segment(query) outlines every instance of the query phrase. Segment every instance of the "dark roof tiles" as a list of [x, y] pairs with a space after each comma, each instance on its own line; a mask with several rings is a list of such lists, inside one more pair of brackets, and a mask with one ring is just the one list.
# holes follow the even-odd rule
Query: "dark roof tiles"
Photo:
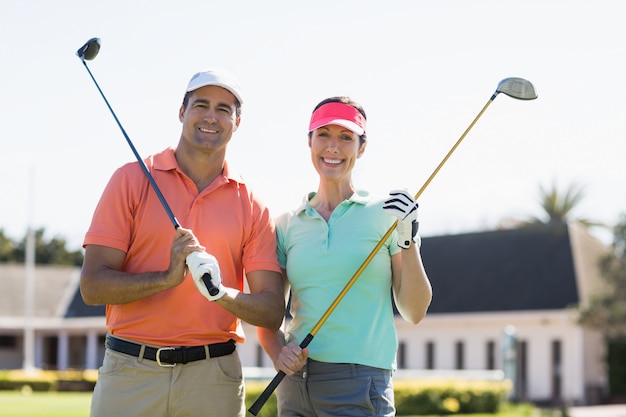
[[498, 311], [563, 309], [579, 301], [568, 228], [565, 224], [552, 226], [530, 226], [526, 228], [424, 238], [421, 251], [424, 264], [433, 288], [433, 299], [428, 313], [490, 312]]

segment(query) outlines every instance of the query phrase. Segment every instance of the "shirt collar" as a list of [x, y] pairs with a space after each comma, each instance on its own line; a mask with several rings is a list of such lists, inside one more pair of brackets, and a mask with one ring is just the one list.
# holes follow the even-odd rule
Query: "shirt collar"
[[[369, 192], [364, 190], [356, 190], [352, 195], [347, 201], [350, 203], [356, 204], [365, 205], [371, 200], [371, 196]], [[308, 209], [313, 209], [310, 204], [310, 200], [316, 195], [316, 192], [308, 192], [304, 197], [300, 206], [296, 210], [296, 215]]]
[[[175, 148], [169, 147], [163, 151], [154, 155], [153, 157], [153, 168], [159, 170], [165, 171], [172, 170], [177, 170], [182, 173], [175, 157]], [[244, 184], [245, 182], [242, 177], [231, 169], [227, 161], [224, 161], [224, 165], [222, 175], [226, 180]]]

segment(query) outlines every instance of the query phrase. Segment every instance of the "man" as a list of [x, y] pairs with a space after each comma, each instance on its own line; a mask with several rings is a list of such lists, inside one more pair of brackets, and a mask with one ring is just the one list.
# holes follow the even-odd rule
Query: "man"
[[[103, 193], [84, 241], [85, 256], [80, 283], [83, 299], [88, 304], [106, 304], [107, 348], [92, 400], [91, 416], [245, 416], [244, 387], [241, 364], [235, 348], [244, 338], [240, 321], [277, 330], [286, 311], [276, 254], [274, 223], [268, 211], [242, 180], [231, 172], [225, 159], [227, 145], [240, 124], [242, 99], [239, 85], [232, 75], [222, 70], [211, 70], [194, 75], [190, 81], [179, 114], [183, 129], [178, 144], [146, 159], [146, 164], [181, 226], [175, 229], [138, 163], [125, 164], [114, 173]], [[216, 291], [209, 293], [202, 279], [207, 272]], [[244, 270], [250, 292], [244, 294]]]

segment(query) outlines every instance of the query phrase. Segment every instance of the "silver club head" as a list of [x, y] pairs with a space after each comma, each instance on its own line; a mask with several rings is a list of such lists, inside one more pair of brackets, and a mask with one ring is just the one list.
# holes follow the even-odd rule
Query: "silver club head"
[[76, 55], [82, 60], [93, 60], [97, 55], [100, 49], [101, 44], [99, 38], [92, 38], [85, 43], [82, 47], [77, 50]]
[[513, 77], [504, 79], [498, 84], [494, 97], [499, 93], [503, 93], [514, 98], [524, 100], [532, 100], [537, 98], [538, 96], [535, 91], [534, 87], [531, 82], [522, 78]]

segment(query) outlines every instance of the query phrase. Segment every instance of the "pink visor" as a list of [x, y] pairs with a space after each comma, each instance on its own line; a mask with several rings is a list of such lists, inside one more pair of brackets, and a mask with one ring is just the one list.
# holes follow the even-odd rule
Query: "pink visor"
[[347, 104], [336, 102], [331, 102], [324, 105], [315, 110], [310, 119], [309, 132], [326, 125], [335, 124], [346, 128], [360, 136], [364, 134], [366, 130], [366, 120], [360, 112], [354, 107]]

